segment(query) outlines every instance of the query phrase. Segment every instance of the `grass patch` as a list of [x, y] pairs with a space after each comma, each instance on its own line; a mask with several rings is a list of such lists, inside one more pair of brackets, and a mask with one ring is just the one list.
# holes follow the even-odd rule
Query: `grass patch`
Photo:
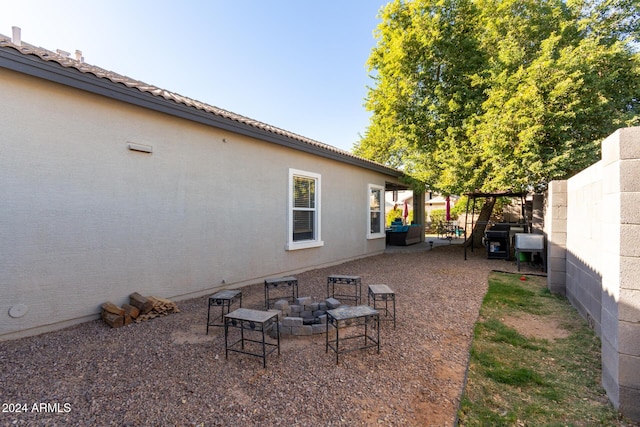
[[545, 351], [545, 348], [536, 344], [519, 333], [514, 329], [506, 326], [500, 321], [496, 319], [488, 319], [476, 327], [475, 334], [482, 336], [487, 336], [487, 338], [495, 342], [508, 344], [517, 347], [535, 350]]
[[[479, 319], [475, 326], [467, 382], [458, 413], [460, 426], [589, 426], [593, 425], [628, 426], [635, 425], [621, 418], [609, 401], [601, 384], [600, 341], [586, 323], [564, 298], [553, 295], [546, 289], [546, 278], [531, 276], [522, 281], [519, 274], [491, 273], [489, 280], [489, 288], [482, 305]], [[527, 330], [527, 321], [509, 327], [505, 319], [536, 319], [536, 324], [566, 330], [563, 338], [550, 333], [548, 337], [543, 333], [536, 337]]]

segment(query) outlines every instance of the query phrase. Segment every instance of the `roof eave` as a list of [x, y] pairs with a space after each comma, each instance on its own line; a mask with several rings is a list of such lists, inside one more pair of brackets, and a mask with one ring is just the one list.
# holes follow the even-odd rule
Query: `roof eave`
[[95, 75], [89, 72], [84, 72], [72, 67], [66, 67], [54, 61], [43, 60], [36, 55], [24, 54], [14, 49], [0, 49], [0, 67], [88, 92], [155, 111], [258, 139], [307, 153], [374, 171], [391, 177], [400, 178], [404, 176], [403, 172], [356, 156], [348, 155], [319, 146], [313, 145], [286, 135], [282, 135], [244, 123], [187, 105], [131, 87]]

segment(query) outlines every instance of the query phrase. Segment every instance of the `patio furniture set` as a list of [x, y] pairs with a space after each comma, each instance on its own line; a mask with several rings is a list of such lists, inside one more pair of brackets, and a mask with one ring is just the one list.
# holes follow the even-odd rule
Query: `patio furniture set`
[[391, 227], [385, 230], [386, 236], [386, 243], [390, 245], [399, 246], [406, 246], [419, 243], [424, 240], [422, 225], [417, 224], [405, 225], [400, 220], [396, 220], [391, 223]]
[[[242, 290], [221, 290], [208, 298], [207, 335], [211, 326], [224, 327], [225, 343], [225, 358], [231, 351], [262, 358], [265, 369], [267, 356], [275, 352], [280, 355], [280, 327], [279, 316], [282, 312], [271, 308], [284, 300], [294, 303], [298, 300], [298, 281], [294, 276], [264, 280], [265, 310], [242, 308]], [[395, 292], [385, 284], [368, 285], [367, 304], [362, 304], [362, 285], [360, 276], [330, 275], [327, 279], [327, 301], [336, 301], [336, 307], [325, 310], [326, 320], [324, 324], [326, 353], [331, 349], [336, 355], [336, 364], [339, 364], [339, 355], [350, 351], [374, 348], [380, 353], [380, 321], [392, 321], [395, 330], [396, 319]], [[346, 341], [363, 340], [360, 346], [345, 345]], [[212, 313], [212, 308], [220, 307], [218, 314]], [[353, 305], [341, 305], [342, 301], [353, 302]], [[346, 328], [350, 328], [351, 334], [345, 333]]]

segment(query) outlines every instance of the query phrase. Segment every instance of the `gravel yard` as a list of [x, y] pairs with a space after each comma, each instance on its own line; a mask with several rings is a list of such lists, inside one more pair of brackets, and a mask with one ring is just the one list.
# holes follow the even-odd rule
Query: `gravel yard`
[[[380, 355], [371, 349], [343, 354], [337, 367], [334, 353], [325, 354], [325, 335], [281, 338], [281, 355], [269, 355], [265, 370], [259, 358], [233, 353], [225, 361], [223, 329], [214, 327], [206, 336], [207, 296], [178, 302], [181, 312], [116, 329], [97, 321], [34, 337], [0, 342], [0, 384], [2, 408], [0, 425], [24, 425], [203, 426], [406, 426], [453, 425], [463, 385], [474, 323], [487, 287], [487, 275], [491, 269], [515, 271], [514, 262], [486, 259], [486, 253], [478, 249], [464, 260], [461, 245], [445, 245], [429, 250], [427, 243], [385, 254], [298, 274], [300, 296], [325, 297], [327, 276], [332, 274], [361, 275], [365, 304], [367, 284], [387, 284], [395, 291], [397, 302], [397, 329], [387, 322], [382, 325]], [[243, 308], [264, 308], [264, 286], [257, 284], [243, 288]]]

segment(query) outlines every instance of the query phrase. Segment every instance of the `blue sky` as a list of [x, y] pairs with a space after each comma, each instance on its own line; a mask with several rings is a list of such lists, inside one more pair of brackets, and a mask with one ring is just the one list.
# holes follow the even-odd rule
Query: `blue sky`
[[363, 106], [368, 86], [374, 85], [366, 68], [366, 61], [376, 42], [373, 33], [379, 21], [377, 14], [387, 0], [115, 0], [106, 1], [83, 0], [0, 0], [0, 34], [12, 36], [12, 25], [22, 28], [22, 41], [52, 50], [61, 49], [68, 52], [82, 51], [86, 62], [130, 77], [349, 151], [366, 129], [370, 115]]

